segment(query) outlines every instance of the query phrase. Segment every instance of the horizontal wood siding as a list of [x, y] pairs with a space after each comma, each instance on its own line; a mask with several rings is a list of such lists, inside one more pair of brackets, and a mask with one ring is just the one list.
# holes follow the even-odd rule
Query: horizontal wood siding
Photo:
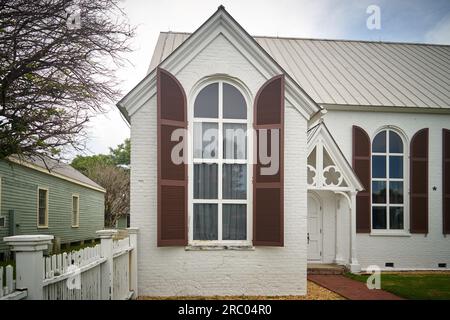
[[[0, 252], [8, 248], [1, 239], [8, 235], [9, 224], [8, 217], [9, 210], [15, 210], [16, 235], [25, 234], [50, 234], [60, 238], [61, 243], [73, 242], [97, 238], [95, 232], [104, 227], [104, 196], [102, 192], [87, 188], [59, 178], [22, 166], [4, 161], [0, 161], [0, 175], [2, 179], [2, 184], [0, 210], [1, 215], [6, 217], [6, 228], [0, 228]], [[49, 194], [48, 223], [48, 228], [37, 228], [37, 192], [38, 186], [48, 189]], [[73, 228], [71, 224], [72, 214], [72, 194], [79, 194], [80, 215], [78, 228]]]

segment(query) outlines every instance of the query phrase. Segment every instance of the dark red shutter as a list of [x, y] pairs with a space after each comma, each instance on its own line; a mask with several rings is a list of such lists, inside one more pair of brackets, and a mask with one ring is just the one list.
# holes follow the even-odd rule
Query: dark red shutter
[[450, 234], [450, 130], [447, 129], [443, 129], [443, 146], [442, 150], [443, 154], [443, 234]]
[[353, 142], [353, 150], [352, 161], [353, 169], [363, 185], [365, 190], [358, 192], [356, 198], [356, 233], [369, 233], [371, 229], [370, 222], [371, 224], [371, 142], [367, 133], [361, 128], [357, 126], [353, 126], [352, 130]]
[[[263, 246], [284, 246], [284, 75], [280, 75], [268, 80], [260, 89], [255, 99], [254, 112], [254, 125], [256, 136], [254, 140], [256, 161], [254, 166], [253, 199], [253, 244]], [[259, 141], [261, 129], [267, 129], [268, 156], [272, 154], [272, 150], [270, 150], [272, 135], [271, 129], [279, 129], [279, 169], [276, 174], [270, 175], [265, 175], [261, 174], [261, 168], [266, 167], [260, 162], [259, 151]]]
[[418, 130], [411, 140], [410, 153], [410, 233], [428, 233], [428, 132], [428, 128]]
[[[165, 70], [158, 68], [157, 73], [157, 128], [158, 172], [157, 177], [158, 181], [157, 200], [157, 242], [158, 246], [180, 246], [187, 245], [187, 164], [184, 160], [181, 164], [174, 163], [171, 158], [171, 154], [173, 147], [177, 145], [180, 141], [171, 141], [171, 135], [175, 129], [187, 129], [186, 98], [185, 93], [180, 83], [175, 77]], [[186, 136], [183, 140], [184, 146], [184, 150], [186, 150]]]

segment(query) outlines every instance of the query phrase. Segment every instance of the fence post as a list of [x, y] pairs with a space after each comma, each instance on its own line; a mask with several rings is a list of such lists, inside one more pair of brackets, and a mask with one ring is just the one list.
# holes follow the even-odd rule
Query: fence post
[[134, 248], [130, 252], [129, 267], [130, 291], [133, 291], [133, 299], [136, 299], [138, 295], [138, 283], [137, 260], [137, 253], [138, 255], [137, 248], [137, 235], [139, 230], [140, 229], [135, 227], [131, 227], [127, 229], [130, 241], [130, 245]]
[[43, 258], [43, 251], [48, 249], [48, 245], [52, 243], [53, 235], [21, 235], [19, 236], [13, 236], [2, 238], [11, 248], [10, 250], [15, 252], [16, 270], [16, 289], [20, 290], [27, 289], [27, 299], [34, 300], [43, 300], [44, 261]]
[[101, 269], [101, 274], [102, 296], [101, 294], [103, 300], [111, 300], [113, 296], [113, 278], [114, 274], [113, 269], [113, 237], [117, 232], [117, 230], [109, 229], [101, 230], [96, 232], [99, 236], [101, 240], [101, 256], [107, 260], [102, 264]]

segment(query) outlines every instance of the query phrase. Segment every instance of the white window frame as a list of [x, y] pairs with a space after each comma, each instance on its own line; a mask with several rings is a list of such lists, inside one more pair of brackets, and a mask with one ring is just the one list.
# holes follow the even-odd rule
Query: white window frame
[[[45, 187], [38, 187], [37, 190], [37, 228], [40, 228], [44, 229], [48, 228], [49, 212], [49, 189]], [[39, 191], [41, 190], [45, 190], [46, 192], [46, 202], [45, 221], [45, 225], [40, 225], [39, 222]]]
[[[410, 235], [409, 226], [409, 149], [409, 143], [404, 132], [400, 129], [398, 127], [389, 125], [390, 126], [385, 126], [377, 130], [371, 138], [371, 142], [370, 146], [371, 150], [371, 171], [370, 169], [371, 179], [370, 181], [371, 185], [370, 199], [371, 203], [370, 219], [371, 235], [391, 235], [408, 236]], [[390, 225], [390, 214], [389, 209], [390, 205], [389, 200], [389, 181], [395, 182], [396, 181], [403, 181], [403, 204], [394, 204], [391, 206], [399, 207], [403, 207], [403, 229], [389, 229]], [[398, 134], [403, 144], [403, 153], [393, 153], [389, 152], [389, 137], [386, 133], [386, 152], [372, 152], [373, 143], [376, 136], [383, 131], [392, 131], [397, 134]], [[389, 156], [403, 156], [403, 179], [399, 178], [388, 178], [389, 172]], [[386, 204], [374, 204], [372, 199], [373, 189], [373, 181], [386, 181]], [[373, 229], [373, 207], [386, 207], [386, 229]], [[373, 178], [373, 156], [382, 156], [386, 157], [386, 178]]]
[[[253, 125], [252, 99], [250, 92], [244, 84], [237, 80], [226, 77], [209, 77], [199, 82], [191, 92], [188, 107], [188, 132], [190, 139], [188, 139], [188, 157], [189, 161], [188, 174], [189, 179], [188, 184], [188, 244], [191, 246], [252, 246], [253, 216], [253, 189], [252, 185], [253, 171]], [[193, 209], [195, 203], [212, 203], [218, 205], [218, 240], [193, 240]], [[222, 240], [222, 204], [246, 204], [247, 214], [247, 240]], [[193, 152], [194, 123], [201, 122], [218, 123], [218, 159], [194, 159]], [[222, 199], [222, 164], [247, 164], [247, 199]], [[192, 178], [194, 174], [194, 163], [214, 163], [218, 165], [218, 199], [194, 199], [194, 182]], [[239, 123], [247, 125], [247, 159], [223, 159], [223, 123]], [[219, 83], [219, 92], [218, 96], [219, 102], [218, 118], [194, 118], [194, 107], [195, 99], [203, 88], [214, 83]], [[226, 83], [236, 88], [243, 96], [246, 104], [247, 112], [247, 119], [223, 119], [223, 83]]]
[[[72, 199], [71, 204], [72, 209], [71, 212], [71, 224], [72, 228], [77, 228], [79, 227], [80, 213], [80, 198], [78, 194], [72, 194], [71, 201]], [[73, 224], [74, 217], [73, 216], [74, 213], [73, 200], [75, 197], [77, 200], [77, 207], [76, 220], [76, 224]]]

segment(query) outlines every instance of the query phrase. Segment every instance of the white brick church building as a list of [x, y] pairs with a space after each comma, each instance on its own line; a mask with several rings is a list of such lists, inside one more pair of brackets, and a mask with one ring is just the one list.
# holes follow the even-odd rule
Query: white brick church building
[[139, 295], [167, 296], [180, 295], [305, 295], [308, 262], [346, 265], [353, 272], [364, 270], [370, 265], [377, 265], [382, 269], [437, 269], [450, 267], [450, 171], [450, 46], [333, 40], [323, 40], [251, 36], [220, 6], [217, 11], [192, 34], [168, 32], [160, 34], [146, 77], [117, 104], [131, 125], [131, 226], [140, 228], [138, 266]]

